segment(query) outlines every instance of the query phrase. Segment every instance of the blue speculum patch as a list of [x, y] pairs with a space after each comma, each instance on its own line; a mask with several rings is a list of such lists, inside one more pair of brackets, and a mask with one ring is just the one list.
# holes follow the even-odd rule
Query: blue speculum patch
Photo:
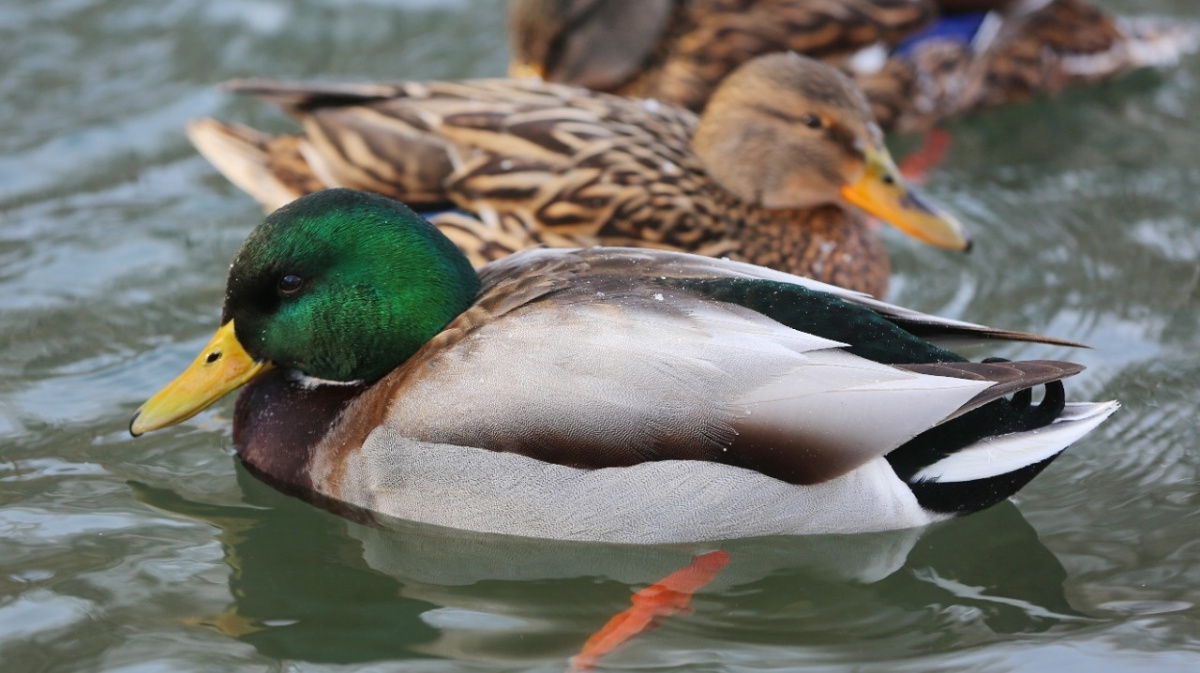
[[974, 40], [989, 12], [964, 12], [941, 17], [927, 28], [901, 42], [894, 50], [894, 54], [904, 56], [910, 56], [919, 45], [927, 41], [937, 39], [948, 40], [965, 44], [969, 44]]

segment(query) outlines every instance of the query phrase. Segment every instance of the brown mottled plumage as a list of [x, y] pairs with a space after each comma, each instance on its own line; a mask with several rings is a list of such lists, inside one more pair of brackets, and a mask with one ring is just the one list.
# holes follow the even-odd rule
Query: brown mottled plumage
[[[883, 128], [920, 128], [944, 118], [1056, 92], [1073, 83], [1098, 81], [1138, 67], [1169, 63], [1196, 45], [1194, 28], [1117, 20], [1082, 0], [608, 0], [515, 0], [511, 7], [513, 72], [620, 94], [654, 98], [700, 110], [720, 80], [743, 61], [763, 53], [793, 50], [845, 67], [865, 91]], [[971, 44], [945, 39], [924, 40], [909, 53], [875, 63], [850, 61], [851, 54], [877, 44], [889, 50], [943, 13], [992, 11], [984, 36]]]
[[[744, 260], [878, 295], [885, 291], [889, 268], [885, 250], [862, 216], [846, 209], [844, 189], [870, 173], [902, 193], [900, 209], [919, 209], [925, 221], [948, 222], [912, 199], [892, 165], [860, 93], [838, 71], [806, 58], [778, 54], [751, 62], [726, 81], [701, 119], [679, 108], [534, 81], [492, 80], [349, 86], [304, 86], [261, 81], [236, 81], [229, 88], [282, 103], [304, 126], [305, 136], [274, 138], [247, 128], [204, 119], [189, 128], [190, 139], [224, 174], [271, 210], [317, 188], [341, 186], [378, 192], [423, 208], [457, 208], [468, 213], [446, 212], [433, 219], [478, 265], [529, 246], [575, 247], [600, 244], [670, 248]], [[962, 248], [962, 237], [934, 243]]]
[[841, 58], [877, 42], [893, 43], [932, 20], [935, 10], [923, 0], [755, 0], [519, 0], [511, 4], [511, 28], [515, 62], [535, 68], [547, 79], [635, 97], [654, 98], [700, 111], [720, 81], [744, 61], [761, 54], [790, 50], [823, 59]]
[[1005, 12], [998, 12], [994, 35], [983, 44], [969, 44], [947, 40], [932, 40], [922, 44], [907, 58], [890, 58], [881, 71], [854, 75], [870, 99], [873, 113], [884, 127], [924, 128], [943, 118], [971, 113], [1006, 104], [1057, 93], [1072, 85], [1099, 82], [1135, 68], [1173, 63], [1181, 53], [1194, 51], [1198, 38], [1193, 26], [1180, 25], [1170, 26], [1158, 22], [1115, 19], [1083, 0], [1052, 0], [1046, 3], [1011, 3]]

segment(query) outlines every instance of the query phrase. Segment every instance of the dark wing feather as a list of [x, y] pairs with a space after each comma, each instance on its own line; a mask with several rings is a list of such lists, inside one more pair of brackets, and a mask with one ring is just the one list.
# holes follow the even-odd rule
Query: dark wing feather
[[[1011, 341], [1071, 347], [1087, 347], [1075, 341], [1033, 333], [995, 328], [968, 322], [938, 317], [885, 302], [863, 293], [845, 289], [815, 280], [749, 264], [683, 253], [610, 248], [603, 250], [586, 250], [579, 252], [588, 262], [593, 273], [629, 274], [644, 273], [672, 283], [702, 287], [707, 291], [731, 280], [768, 281], [761, 283], [748, 283], [722, 300], [747, 303], [747, 307], [765, 313], [774, 319], [804, 331], [813, 326], [800, 323], [790, 324], [781, 313], [769, 314], [765, 304], [749, 301], [756, 294], [776, 293], [775, 303], [782, 308], [793, 302], [798, 306], [828, 303], [830, 296], [856, 308], [857, 316], [874, 315], [886, 320], [916, 339], [938, 343], [945, 341], [966, 344], [977, 344], [995, 341]], [[553, 254], [548, 251], [531, 251], [527, 254]], [[848, 338], [828, 337], [851, 344]], [[910, 358], [906, 363], [910, 364], [924, 361]], [[518, 264], [527, 263], [528, 257], [516, 260]]]
[[901, 369], [929, 375], [993, 382], [993, 386], [977, 395], [945, 420], [951, 420], [1005, 396], [1064, 379], [1079, 373], [1086, 368], [1082, 365], [1067, 362], [1034, 360], [1017, 362], [988, 362], [982, 363], [964, 362], [896, 365]]

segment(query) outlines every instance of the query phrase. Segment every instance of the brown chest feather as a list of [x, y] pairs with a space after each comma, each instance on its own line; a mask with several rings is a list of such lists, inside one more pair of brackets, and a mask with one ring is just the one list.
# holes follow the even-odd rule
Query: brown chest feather
[[312, 488], [309, 470], [315, 448], [334, 425], [345, 407], [366, 388], [357, 385], [305, 387], [285, 371], [275, 370], [244, 388], [236, 403], [233, 430], [234, 447], [241, 458], [253, 468], [286, 485], [306, 489]]

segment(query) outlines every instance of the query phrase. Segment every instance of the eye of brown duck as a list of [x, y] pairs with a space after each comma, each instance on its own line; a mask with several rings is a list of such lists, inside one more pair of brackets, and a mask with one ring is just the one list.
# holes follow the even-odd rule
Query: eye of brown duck
[[800, 118], [800, 122], [809, 128], [814, 129], [818, 129], [822, 128], [824, 124], [822, 119], [818, 116], [814, 114], [809, 113], [801, 116]]
[[305, 281], [300, 276], [293, 274], [287, 274], [278, 281], [277, 288], [280, 295], [284, 297], [294, 296], [302, 287]]

